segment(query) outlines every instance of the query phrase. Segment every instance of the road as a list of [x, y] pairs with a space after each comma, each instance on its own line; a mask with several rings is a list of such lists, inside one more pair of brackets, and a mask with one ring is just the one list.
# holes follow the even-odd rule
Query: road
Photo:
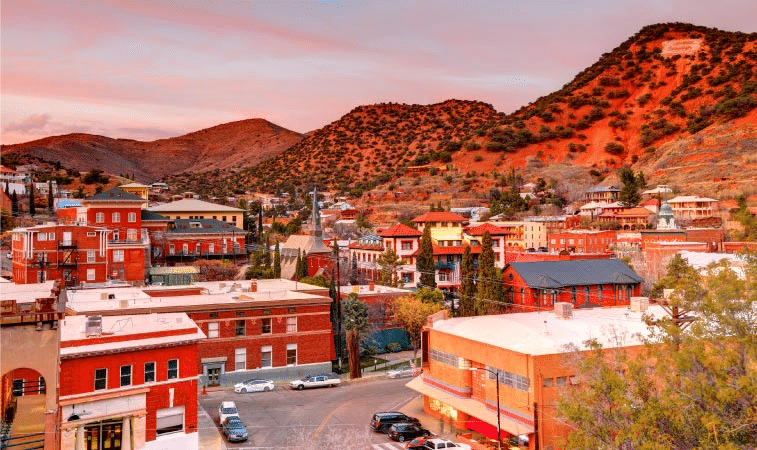
[[250, 437], [245, 443], [226, 443], [229, 449], [332, 449], [342, 448], [376, 450], [404, 449], [404, 445], [392, 441], [384, 434], [373, 432], [368, 425], [373, 412], [399, 410], [418, 395], [404, 386], [409, 379], [393, 379], [375, 378], [368, 381], [359, 381], [332, 388], [324, 388], [298, 391], [278, 386], [274, 391], [248, 394], [237, 394], [232, 391], [216, 391], [200, 396], [200, 404], [217, 425], [218, 421], [218, 405], [225, 400], [235, 400], [240, 412], [240, 416], [247, 426]]

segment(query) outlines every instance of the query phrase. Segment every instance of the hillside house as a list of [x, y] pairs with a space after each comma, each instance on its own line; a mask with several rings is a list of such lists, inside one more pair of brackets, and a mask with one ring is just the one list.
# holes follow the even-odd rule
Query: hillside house
[[620, 191], [619, 187], [613, 186], [597, 186], [589, 189], [585, 192], [585, 198], [586, 202], [591, 202], [612, 203], [617, 201], [619, 197]]

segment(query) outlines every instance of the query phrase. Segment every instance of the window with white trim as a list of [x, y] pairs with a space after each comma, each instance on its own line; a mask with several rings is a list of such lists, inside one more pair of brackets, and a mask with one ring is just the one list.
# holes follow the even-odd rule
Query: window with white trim
[[96, 251], [94, 250], [87, 250], [87, 262], [90, 263], [95, 262], [96, 256]]
[[295, 366], [297, 363], [297, 344], [287, 344], [286, 357], [286, 362], [287, 366]]
[[145, 383], [154, 382], [155, 380], [155, 362], [146, 362], [144, 365], [144, 381]]
[[235, 335], [238, 336], [244, 336], [246, 333], [246, 321], [244, 320], [236, 320], [235, 327]]
[[261, 367], [265, 368], [268, 367], [272, 367], [272, 346], [261, 346]]
[[236, 348], [235, 351], [235, 370], [246, 370], [246, 348]]
[[168, 359], [167, 370], [167, 379], [174, 379], [178, 378], [179, 374], [179, 363], [178, 359], [170, 359], [169, 361]]
[[113, 252], [113, 262], [124, 262], [124, 250], [120, 249], [114, 249]]
[[137, 230], [135, 229], [128, 229], [127, 232], [127, 240], [132, 241], [137, 241]]
[[217, 322], [209, 322], [208, 325], [208, 338], [218, 338], [219, 336], [219, 323]]
[[289, 333], [296, 333], [297, 331], [297, 317], [295, 316], [290, 316], [286, 318], [286, 332]]
[[107, 369], [103, 368], [99, 369], [95, 369], [95, 373], [94, 380], [95, 378], [94, 389], [97, 390], [102, 390], [107, 389]]
[[132, 383], [132, 366], [130, 365], [120, 366], [120, 386], [130, 386]]
[[96, 276], [96, 274], [95, 269], [87, 269], [87, 275], [86, 273], [87, 281], [94, 281]]
[[136, 212], [129, 212], [128, 215], [128, 222], [136, 222]]
[[119, 223], [120, 221], [120, 212], [113, 212], [112, 215], [112, 223]]
[[37, 236], [37, 240], [40, 241], [46, 241], [47, 239], [47, 233], [38, 233]]
[[184, 431], [184, 424], [185, 406], [180, 406], [176, 407], [156, 410], [156, 435], [160, 436]]
[[95, 219], [96, 223], [104, 223], [104, 213], [100, 212], [99, 212], [94, 216], [96, 216]]

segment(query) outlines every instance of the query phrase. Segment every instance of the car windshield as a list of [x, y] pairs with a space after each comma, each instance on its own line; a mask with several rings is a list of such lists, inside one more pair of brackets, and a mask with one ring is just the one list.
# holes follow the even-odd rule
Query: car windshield
[[232, 407], [224, 407], [226, 408], [222, 408], [222, 413], [225, 414], [236, 414], [237, 412], [236, 408]]

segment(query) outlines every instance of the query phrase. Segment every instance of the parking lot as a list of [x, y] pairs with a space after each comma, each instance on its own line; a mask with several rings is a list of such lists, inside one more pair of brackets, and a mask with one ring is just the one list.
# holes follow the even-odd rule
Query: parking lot
[[420, 397], [405, 386], [409, 378], [391, 379], [381, 376], [345, 382], [340, 386], [331, 388], [308, 389], [301, 391], [291, 389], [280, 382], [273, 391], [242, 394], [235, 393], [230, 389], [212, 391], [200, 396], [200, 405], [210, 418], [210, 423], [220, 432], [218, 420], [218, 407], [222, 401], [229, 400], [236, 402], [240, 417], [248, 428], [249, 440], [237, 444], [223, 441], [225, 447], [231, 449], [312, 449], [339, 448], [390, 450], [404, 449], [404, 445], [393, 441], [386, 435], [372, 431], [369, 422], [374, 412], [398, 410], [421, 420], [423, 427], [445, 437], [454, 437], [454, 430], [423, 413]]

